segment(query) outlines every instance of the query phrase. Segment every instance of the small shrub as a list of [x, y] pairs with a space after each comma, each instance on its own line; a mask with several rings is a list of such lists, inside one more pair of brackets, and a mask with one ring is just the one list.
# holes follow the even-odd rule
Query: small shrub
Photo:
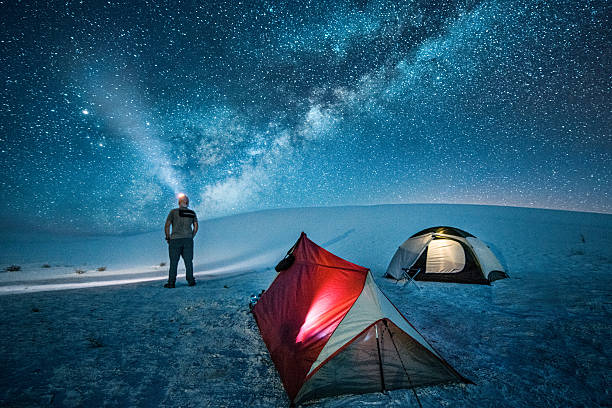
[[585, 254], [585, 252], [581, 249], [571, 249], [570, 252], [570, 256], [580, 256]]
[[86, 273], [86, 270], [80, 269], [76, 269], [75, 272], [77, 274], [82, 274]]
[[51, 266], [52, 265], [46, 263], [41, 266], [43, 268], [50, 268]]
[[165, 266], [166, 264], [166, 262], [162, 262], [158, 265], [161, 267]]
[[19, 271], [21, 270], [21, 267], [17, 265], [11, 265], [7, 267], [4, 269], [8, 272], [12, 272]]
[[89, 343], [89, 346], [92, 348], [99, 348], [104, 346], [104, 344], [102, 343], [97, 339], [93, 337], [88, 337], [86, 338]]
[[100, 267], [99, 267], [95, 270], [100, 271], [104, 271], [108, 268], [106, 266], [102, 266]]

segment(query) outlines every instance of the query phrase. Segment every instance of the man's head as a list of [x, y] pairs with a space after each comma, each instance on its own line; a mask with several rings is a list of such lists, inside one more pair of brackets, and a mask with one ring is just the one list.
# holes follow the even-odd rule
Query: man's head
[[181, 193], [178, 196], [178, 201], [179, 207], [188, 207], [189, 205], [189, 199], [185, 194]]

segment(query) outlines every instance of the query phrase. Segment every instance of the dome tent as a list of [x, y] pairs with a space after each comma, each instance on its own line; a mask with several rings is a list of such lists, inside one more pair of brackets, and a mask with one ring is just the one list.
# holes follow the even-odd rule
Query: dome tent
[[290, 252], [293, 263], [279, 273], [274, 281], [253, 308], [255, 319], [291, 402], [295, 404], [318, 398], [350, 393], [356, 394], [453, 382], [470, 382], [452, 368], [395, 307], [376, 285], [369, 270], [338, 257], [315, 244], [303, 233]]
[[482, 284], [489, 284], [494, 281], [508, 277], [501, 264], [489, 247], [473, 235], [457, 228], [444, 226], [439, 226], [420, 231], [412, 236], [401, 245], [394, 255], [387, 269], [385, 276], [396, 279], [409, 277], [416, 279], [414, 280]]

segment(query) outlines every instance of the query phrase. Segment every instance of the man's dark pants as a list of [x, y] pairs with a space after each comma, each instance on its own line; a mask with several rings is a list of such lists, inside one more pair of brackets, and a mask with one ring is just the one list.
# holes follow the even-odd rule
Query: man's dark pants
[[194, 282], [193, 271], [193, 238], [179, 238], [169, 240], [169, 250], [170, 266], [168, 283], [175, 283], [176, 280], [178, 263], [182, 255], [186, 270], [186, 278], [188, 282]]

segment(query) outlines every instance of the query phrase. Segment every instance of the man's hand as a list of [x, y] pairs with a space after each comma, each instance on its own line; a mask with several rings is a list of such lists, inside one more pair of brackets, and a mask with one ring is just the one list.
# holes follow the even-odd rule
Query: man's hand
[[168, 236], [166, 236], [165, 239], [168, 244], [170, 240], [170, 237]]

